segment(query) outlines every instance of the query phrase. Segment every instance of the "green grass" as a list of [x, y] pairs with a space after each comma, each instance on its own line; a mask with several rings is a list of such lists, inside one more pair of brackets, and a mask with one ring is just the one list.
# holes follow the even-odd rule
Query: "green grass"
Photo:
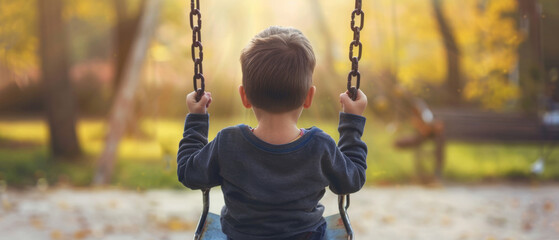
[[[102, 120], [81, 120], [78, 125], [79, 136], [85, 156], [74, 163], [51, 158], [48, 148], [48, 127], [41, 119], [0, 120], [0, 179], [13, 187], [34, 186], [40, 179], [52, 185], [60, 183], [69, 183], [76, 186], [86, 186], [90, 184], [94, 174], [96, 160], [104, 146], [103, 140], [107, 129]], [[132, 189], [169, 188], [182, 188], [176, 177], [176, 163], [175, 156], [183, 128], [183, 119], [173, 120], [147, 120], [142, 122], [141, 127], [146, 136], [139, 138], [123, 138], [119, 148], [113, 181], [114, 185]], [[444, 171], [445, 179], [457, 182], [473, 183], [498, 180], [559, 180], [559, 153], [554, 153], [546, 163], [546, 171], [540, 176], [535, 177], [530, 175], [530, 166], [539, 156], [540, 144], [510, 144], [449, 142], [446, 151], [446, 165]], [[363, 137], [369, 148], [367, 176], [369, 184], [401, 184], [416, 181], [413, 152], [409, 150], [398, 150], [393, 147], [393, 142], [397, 135], [387, 132], [383, 124], [369, 119]], [[304, 116], [300, 122], [300, 127], [318, 126], [337, 140], [337, 119], [323, 118], [316, 116]], [[247, 112], [243, 117], [227, 119], [211, 118], [210, 138], [214, 137], [220, 129], [227, 126], [244, 123], [255, 127], [257, 121]], [[426, 144], [426, 151], [433, 146]], [[432, 161], [423, 161], [428, 165]], [[432, 159], [427, 156], [425, 160]]]

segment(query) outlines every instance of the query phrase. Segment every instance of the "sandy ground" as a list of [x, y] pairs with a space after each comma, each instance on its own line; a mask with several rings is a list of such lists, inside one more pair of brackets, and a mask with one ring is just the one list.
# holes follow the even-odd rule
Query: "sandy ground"
[[[450, 186], [435, 188], [428, 188], [412, 186], [381, 188], [366, 188], [353, 195], [349, 212], [356, 239], [409, 240], [439, 239], [476, 240], [559, 240], [559, 185], [530, 186], [491, 185], [489, 186]], [[12, 240], [25, 239], [93, 239], [135, 240], [148, 239], [191, 239], [201, 210], [201, 193], [197, 191], [156, 190], [141, 192], [112, 189], [85, 189], [58, 188], [52, 189], [17, 191], [11, 190], [0, 192], [2, 204], [0, 211], [0, 239]], [[218, 212], [224, 202], [219, 189], [213, 189], [212, 194], [210, 211]], [[327, 206], [326, 215], [337, 212], [336, 195], [328, 194], [321, 202]]]

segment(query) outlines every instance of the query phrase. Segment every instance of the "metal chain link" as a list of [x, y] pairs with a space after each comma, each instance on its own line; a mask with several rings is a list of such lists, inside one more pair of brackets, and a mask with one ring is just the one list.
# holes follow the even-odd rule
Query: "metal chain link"
[[[196, 101], [199, 101], [204, 94], [205, 88], [205, 83], [203, 73], [203, 47], [201, 41], [201, 32], [202, 24], [200, 6], [199, 0], [191, 0], [191, 10], [189, 16], [190, 22], [190, 26], [192, 30], [192, 35], [191, 56], [194, 63], [194, 74], [193, 79], [194, 91], [197, 91], [196, 97]], [[200, 78], [200, 88], [198, 88], [197, 81]], [[196, 49], [198, 49], [198, 54], [196, 54]], [[196, 17], [196, 22], [194, 21]], [[193, 24], [196, 23], [196, 25]]]
[[[349, 50], [349, 59], [351, 63], [351, 70], [348, 75], [347, 89], [349, 97], [354, 101], [356, 100], [358, 94], [358, 90], [360, 86], [360, 73], [358, 70], [358, 63], [361, 58], [362, 54], [362, 44], [360, 41], [360, 33], [363, 28], [364, 24], [364, 13], [362, 10], [362, 0], [355, 0], [355, 8], [351, 14], [351, 18], [350, 27], [353, 32], [353, 39], [350, 43]], [[347, 213], [350, 203], [350, 195], [340, 195], [339, 198], [339, 205], [340, 213], [346, 212], [342, 218], [345, 227], [348, 234], [348, 239], [353, 239], [353, 231], [349, 222], [348, 218]], [[355, 20], [356, 16], [360, 16], [359, 26], [357, 26]], [[356, 83], [354, 88], [352, 85], [352, 78], [356, 76]], [[354, 56], [354, 47], [358, 47], [357, 56]], [[343, 198], [345, 197], [347, 202], [345, 206], [343, 206]], [[345, 207], [344, 211], [341, 210]]]
[[[360, 84], [360, 73], [358, 70], [358, 63], [361, 58], [362, 54], [362, 44], [360, 41], [360, 33], [363, 28], [364, 24], [364, 13], [362, 10], [362, 0], [355, 0], [355, 8], [351, 14], [351, 18], [350, 27], [353, 32], [353, 39], [350, 44], [349, 49], [349, 59], [351, 63], [351, 70], [348, 75], [347, 89], [349, 96], [352, 100], [356, 100], [357, 94]], [[356, 16], [360, 16], [360, 21], [357, 26], [355, 20]], [[356, 82], [354, 88], [352, 85], [352, 80], [354, 76], [356, 78]], [[354, 47], [358, 47], [357, 56], [354, 55]]]

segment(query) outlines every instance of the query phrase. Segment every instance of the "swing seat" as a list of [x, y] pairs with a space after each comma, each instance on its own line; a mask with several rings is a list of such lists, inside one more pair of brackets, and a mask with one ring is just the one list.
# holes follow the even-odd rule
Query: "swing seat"
[[[353, 240], [353, 232], [347, 216], [347, 209], [349, 206], [349, 195], [340, 195], [338, 198], [338, 202], [340, 213], [329, 216], [325, 218], [327, 225], [324, 240]], [[209, 206], [209, 189], [204, 189], [203, 192], [204, 207], [203, 212], [197, 227], [194, 239], [197, 240], [227, 240], [226, 236], [222, 231], [220, 220], [220, 216], [214, 213], [208, 212]], [[347, 201], [344, 207], [344, 201]]]
[[194, 238], [197, 239], [203, 240], [208, 239], [223, 240], [227, 240], [227, 239], [226, 235], [222, 232], [222, 230], [220, 222], [220, 216], [216, 214], [210, 212], [208, 214], [205, 222], [203, 228], [200, 238]]
[[[216, 214], [210, 212], [207, 216], [201, 235], [199, 239], [203, 240], [207, 239], [218, 240], [225, 240], [227, 239], [226, 235], [222, 231], [220, 221], [220, 216]], [[327, 228], [325, 234], [325, 240], [347, 240], [348, 236], [344, 225], [341, 217], [338, 213], [325, 218], [327, 224]]]

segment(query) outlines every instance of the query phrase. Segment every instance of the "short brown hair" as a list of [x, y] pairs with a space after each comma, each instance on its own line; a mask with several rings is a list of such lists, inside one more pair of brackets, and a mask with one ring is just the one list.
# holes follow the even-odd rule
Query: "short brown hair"
[[257, 34], [243, 50], [240, 59], [242, 67], [243, 81], [243, 85], [247, 97], [253, 106], [272, 113], [281, 113], [296, 109], [304, 103], [307, 93], [312, 84], [312, 74], [314, 70], [316, 60], [310, 43], [306, 37], [297, 29], [284, 27], [272, 26]]

